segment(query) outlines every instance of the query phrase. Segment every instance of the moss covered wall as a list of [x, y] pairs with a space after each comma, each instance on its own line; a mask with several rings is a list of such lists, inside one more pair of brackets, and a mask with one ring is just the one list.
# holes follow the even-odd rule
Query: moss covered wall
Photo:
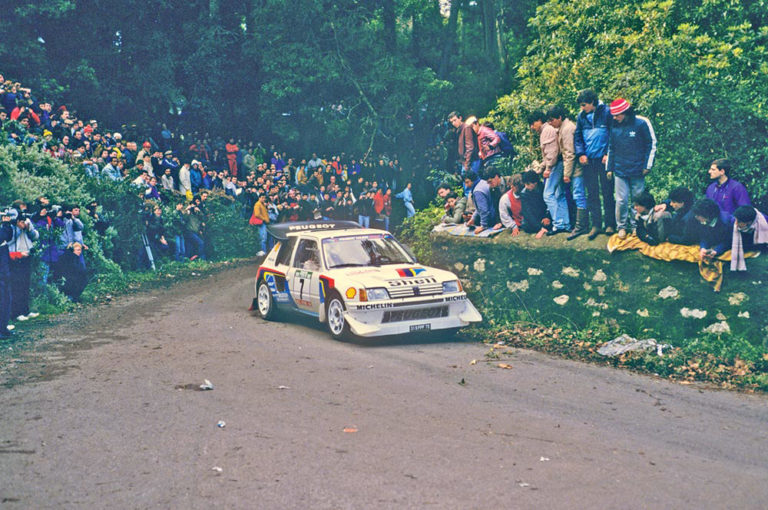
[[[663, 262], [648, 258], [635, 252], [608, 253], [605, 248], [606, 236], [590, 241], [583, 237], [567, 243], [564, 236], [536, 240], [532, 236], [522, 235], [514, 238], [505, 233], [494, 239], [486, 240], [433, 235], [432, 263], [456, 271], [462, 278], [473, 301], [480, 309], [486, 319], [495, 323], [526, 321], [540, 324], [591, 330], [598, 341], [610, 340], [623, 333], [639, 338], [652, 338], [680, 347], [687, 346], [710, 336], [702, 331], [710, 326], [719, 332], [726, 323], [731, 333], [715, 333], [742, 342], [746, 340], [759, 351], [768, 351], [768, 257], [747, 260], [748, 273], [731, 273], [727, 267], [722, 290], [719, 294], [700, 278], [696, 264], [681, 262]], [[664, 298], [658, 294], [669, 286], [677, 296]], [[703, 318], [684, 317], [685, 309], [694, 314], [707, 313]]]

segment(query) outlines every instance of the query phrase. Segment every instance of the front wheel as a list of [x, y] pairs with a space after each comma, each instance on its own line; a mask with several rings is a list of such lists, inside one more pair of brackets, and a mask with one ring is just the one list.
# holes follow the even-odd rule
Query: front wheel
[[262, 280], [259, 284], [257, 292], [257, 310], [260, 317], [265, 320], [274, 320], [276, 313], [276, 306], [271, 292], [266, 282]]
[[326, 321], [328, 329], [334, 339], [343, 339], [349, 336], [350, 332], [349, 327], [344, 317], [345, 310], [345, 306], [342, 300], [338, 294], [333, 294], [327, 303], [326, 308]]

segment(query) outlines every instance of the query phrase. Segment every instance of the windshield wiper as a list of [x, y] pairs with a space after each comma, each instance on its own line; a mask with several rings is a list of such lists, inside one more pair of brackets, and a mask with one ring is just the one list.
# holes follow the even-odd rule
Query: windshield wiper
[[341, 264], [335, 265], [330, 267], [330, 269], [340, 268], [349, 267], [362, 267], [366, 266], [366, 264], [358, 263], [343, 263], [345, 264]]

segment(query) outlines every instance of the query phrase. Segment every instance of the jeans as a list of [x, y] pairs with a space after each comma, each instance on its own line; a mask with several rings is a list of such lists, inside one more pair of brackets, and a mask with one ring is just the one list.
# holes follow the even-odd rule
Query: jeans
[[572, 177], [571, 184], [573, 199], [576, 205], [577, 209], [587, 209], [587, 199], [585, 187], [584, 175], [576, 177]]
[[406, 217], [408, 218], [413, 217], [416, 213], [414, 206], [412, 202], [405, 201], [404, 203], [406, 210]]
[[189, 251], [190, 255], [194, 250], [194, 254], [198, 255], [201, 260], [206, 260], [205, 251], [205, 245], [204, 241], [200, 235], [196, 233], [192, 232], [187, 232], [186, 237], [186, 241], [192, 246]]
[[607, 178], [604, 165], [601, 158], [589, 159], [587, 164], [583, 166], [583, 174], [585, 186], [587, 194], [587, 208], [589, 211], [591, 223], [593, 227], [602, 228], [603, 222], [601, 203], [601, 194], [605, 213], [605, 228], [609, 227], [613, 228], [616, 226], [615, 213], [614, 185]]
[[358, 215], [358, 222], [362, 227], [369, 228], [370, 226], [370, 217], [368, 216]]
[[260, 251], [267, 252], [267, 227], [266, 223], [262, 223], [262, 224], [258, 226], [258, 230], [260, 246]]
[[185, 240], [183, 235], [175, 235], [175, 243], [174, 260], [179, 261], [186, 257], [186, 249]]
[[632, 198], [643, 191], [645, 187], [645, 179], [643, 176], [633, 177], [621, 177], [614, 175], [615, 185], [616, 214], [617, 226], [618, 229], [635, 229], [635, 224], [634, 215], [630, 213]]
[[562, 181], [563, 173], [563, 161], [557, 163], [550, 173], [550, 176], [546, 179], [543, 193], [543, 197], [552, 218], [554, 230], [568, 230], [570, 227], [570, 220], [564, 186]]

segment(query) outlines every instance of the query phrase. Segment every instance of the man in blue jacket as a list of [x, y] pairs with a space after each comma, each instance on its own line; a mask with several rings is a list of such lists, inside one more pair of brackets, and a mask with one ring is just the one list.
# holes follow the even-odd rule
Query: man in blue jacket
[[610, 108], [599, 100], [597, 95], [592, 89], [586, 89], [579, 92], [577, 100], [581, 109], [576, 121], [577, 126], [574, 135], [574, 147], [576, 156], [583, 169], [584, 182], [587, 193], [587, 206], [592, 226], [588, 239], [594, 239], [601, 231], [603, 218], [601, 208], [600, 193], [602, 189], [603, 204], [605, 211], [605, 233], [611, 236], [615, 231], [615, 205], [613, 184], [607, 179], [606, 166], [611, 120]]
[[613, 120], [610, 133], [607, 165], [608, 179], [615, 177], [614, 187], [616, 203], [616, 217], [619, 238], [626, 239], [628, 229], [634, 229], [634, 219], [629, 210], [633, 197], [645, 190], [645, 177], [650, 171], [654, 161], [656, 149], [656, 138], [652, 125], [647, 118], [636, 115], [629, 102], [622, 98], [618, 98], [611, 103], [610, 110]]
[[464, 177], [466, 188], [470, 190], [472, 199], [476, 209], [471, 218], [467, 223], [467, 226], [474, 226], [474, 235], [479, 234], [485, 230], [501, 228], [498, 219], [498, 208], [494, 203], [491, 192], [491, 187], [499, 185], [501, 180], [498, 171], [492, 167], [489, 171], [491, 182], [481, 178], [477, 173], [471, 170]]

